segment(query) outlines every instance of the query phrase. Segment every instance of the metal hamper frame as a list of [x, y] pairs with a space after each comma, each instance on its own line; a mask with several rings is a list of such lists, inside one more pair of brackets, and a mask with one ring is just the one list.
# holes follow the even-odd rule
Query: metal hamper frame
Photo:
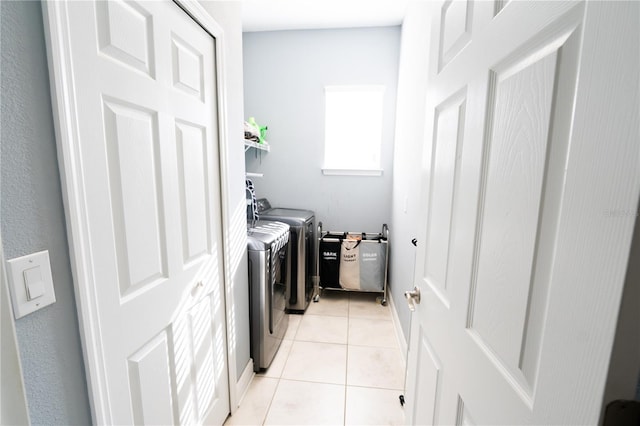
[[[337, 232], [329, 231], [323, 232], [322, 227], [322, 222], [318, 222], [317, 233], [316, 262], [316, 293], [313, 299], [314, 302], [318, 302], [321, 294], [324, 290], [335, 291], [355, 292], [366, 293], [382, 293], [381, 302], [383, 306], [387, 304], [388, 262], [389, 264], [389, 230], [386, 224], [382, 224], [382, 233], [345, 232]], [[385, 245], [384, 256], [384, 277], [382, 289], [378, 291], [372, 290], [361, 290], [348, 289], [340, 287], [339, 283], [332, 283], [338, 285], [338, 287], [323, 287], [320, 277], [320, 265], [321, 261], [320, 244], [321, 241], [334, 242], [342, 242], [343, 238], [327, 237], [334, 234], [356, 234], [364, 237], [361, 242], [367, 244], [373, 243]]]

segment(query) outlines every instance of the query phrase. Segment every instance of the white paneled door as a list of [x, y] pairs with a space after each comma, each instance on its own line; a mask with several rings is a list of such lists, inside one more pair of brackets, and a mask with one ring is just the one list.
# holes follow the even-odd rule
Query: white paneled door
[[413, 316], [407, 382], [407, 416], [412, 424], [502, 425], [537, 424], [597, 424], [640, 190], [638, 130], [638, 37], [640, 2], [445, 1], [432, 4], [432, 23], [422, 198], [425, 214], [421, 227], [415, 277], [422, 296]]
[[216, 40], [172, 1], [98, 1], [49, 4], [47, 14], [49, 26], [56, 29], [49, 48], [63, 57], [52, 61], [56, 87], [68, 90], [57, 94], [58, 104], [69, 109], [60, 113], [59, 137], [68, 198], [67, 212], [73, 245], [78, 298], [95, 422], [110, 424], [222, 424], [229, 411], [221, 217]]

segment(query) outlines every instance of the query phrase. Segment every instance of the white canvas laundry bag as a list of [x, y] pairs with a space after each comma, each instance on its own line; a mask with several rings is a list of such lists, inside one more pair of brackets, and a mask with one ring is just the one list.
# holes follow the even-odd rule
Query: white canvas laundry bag
[[360, 273], [359, 248], [361, 241], [357, 240], [351, 240], [347, 239], [342, 242], [341, 250], [340, 267], [339, 275], [340, 279], [340, 286], [345, 289], [358, 290], [360, 289]]

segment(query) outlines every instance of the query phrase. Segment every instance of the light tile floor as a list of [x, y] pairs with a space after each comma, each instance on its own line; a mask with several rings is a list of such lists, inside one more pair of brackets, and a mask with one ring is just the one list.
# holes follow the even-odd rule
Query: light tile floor
[[269, 369], [255, 376], [236, 414], [227, 419], [226, 425], [343, 425], [400, 425], [404, 423], [404, 412], [398, 400], [404, 386], [404, 364], [392, 320], [390, 308], [376, 302], [377, 294], [332, 292], [326, 290], [317, 304], [312, 302], [304, 315], [289, 315], [289, 326], [284, 340]]

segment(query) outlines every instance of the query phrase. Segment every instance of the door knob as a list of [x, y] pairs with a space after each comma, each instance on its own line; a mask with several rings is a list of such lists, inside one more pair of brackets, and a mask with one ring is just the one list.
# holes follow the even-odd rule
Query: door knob
[[410, 311], [415, 311], [416, 305], [421, 303], [420, 302], [421, 298], [420, 291], [419, 287], [415, 286], [413, 290], [407, 291], [404, 294], [408, 304]]
[[197, 281], [192, 288], [191, 293], [192, 297], [197, 297], [204, 287], [204, 285], [202, 281]]

